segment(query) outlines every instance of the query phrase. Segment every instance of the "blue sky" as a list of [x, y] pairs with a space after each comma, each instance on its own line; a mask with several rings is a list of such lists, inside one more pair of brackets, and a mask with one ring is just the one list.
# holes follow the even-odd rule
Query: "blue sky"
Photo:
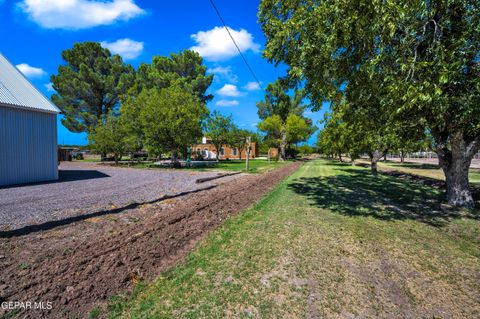
[[[62, 50], [71, 48], [75, 42], [92, 41], [101, 42], [104, 46], [123, 56], [126, 61], [136, 67], [142, 62], [151, 62], [152, 56], [165, 55], [192, 47], [202, 55], [210, 72], [215, 73], [215, 80], [209, 90], [215, 97], [208, 105], [210, 110], [218, 110], [226, 115], [232, 114], [236, 124], [242, 127], [255, 130], [258, 121], [256, 104], [264, 95], [233, 46], [219, 19], [208, 0], [158, 1], [115, 0], [105, 1], [75, 0], [0, 0], [0, 51], [13, 63], [48, 97], [52, 94], [49, 78], [51, 74], [56, 74], [58, 66], [63, 63], [61, 56]], [[257, 20], [258, 1], [250, 0], [237, 1], [225, 0], [215, 0], [216, 4], [233, 35], [256, 74], [263, 87], [285, 73], [286, 68], [282, 66], [277, 68], [261, 57], [265, 43], [265, 39]], [[60, 144], [86, 144], [85, 134], [73, 134], [62, 126], [59, 121], [58, 140]], [[305, 113], [316, 122], [322, 118], [324, 109], [319, 113]]]

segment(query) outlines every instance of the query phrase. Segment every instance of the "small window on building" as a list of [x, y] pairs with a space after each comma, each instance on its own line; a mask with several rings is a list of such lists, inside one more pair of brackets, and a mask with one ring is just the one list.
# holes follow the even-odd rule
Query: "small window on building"
[[220, 155], [223, 156], [224, 154], [224, 148], [222, 148], [224, 147], [220, 148]]
[[238, 155], [238, 148], [234, 148], [233, 151], [233, 155], [236, 156]]

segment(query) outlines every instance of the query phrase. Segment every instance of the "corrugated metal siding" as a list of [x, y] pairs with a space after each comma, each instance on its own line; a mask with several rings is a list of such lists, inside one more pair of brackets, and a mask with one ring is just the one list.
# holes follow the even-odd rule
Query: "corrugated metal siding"
[[0, 55], [0, 104], [2, 104], [46, 112], [60, 113], [60, 110], [44, 96], [41, 92], [36, 89], [24, 75], [1, 54]]
[[56, 115], [40, 112], [35, 112], [7, 107], [0, 106], [0, 185], [6, 185], [35, 182], [54, 180], [58, 179], [57, 152], [57, 128]]

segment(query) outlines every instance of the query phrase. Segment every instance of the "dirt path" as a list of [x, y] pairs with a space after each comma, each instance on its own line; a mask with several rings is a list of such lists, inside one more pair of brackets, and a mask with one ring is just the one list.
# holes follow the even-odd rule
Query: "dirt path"
[[135, 282], [142, 280], [150, 280], [167, 268], [181, 261], [207, 232], [220, 224], [228, 217], [248, 207], [301, 165], [299, 161], [276, 170], [257, 175], [245, 175], [226, 182], [219, 180], [217, 184], [200, 191], [111, 215], [96, 216], [84, 221], [27, 235], [0, 239], [0, 301], [43, 302], [52, 302], [53, 308], [49, 310], [22, 310], [16, 314], [23, 318], [62, 318], [76, 316], [87, 317], [90, 310], [97, 304], [104, 304], [110, 296], [130, 290]]

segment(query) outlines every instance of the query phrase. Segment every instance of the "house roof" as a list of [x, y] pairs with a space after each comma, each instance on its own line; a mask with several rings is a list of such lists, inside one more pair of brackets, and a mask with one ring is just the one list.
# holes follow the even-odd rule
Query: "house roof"
[[6, 106], [42, 112], [53, 113], [60, 113], [60, 110], [51, 102], [14, 66], [0, 53], [0, 104]]

